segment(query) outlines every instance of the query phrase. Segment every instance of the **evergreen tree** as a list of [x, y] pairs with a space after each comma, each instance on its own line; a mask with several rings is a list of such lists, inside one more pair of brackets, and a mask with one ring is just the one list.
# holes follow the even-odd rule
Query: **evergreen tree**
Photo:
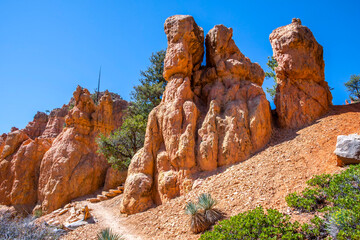
[[270, 88], [269, 89], [267, 86], [266, 91], [270, 96], [272, 99], [273, 101], [275, 96], [277, 84], [276, 77], [275, 68], [279, 65], [273, 56], [269, 57], [268, 57], [268, 61], [267, 64], [269, 71], [265, 72], [265, 78], [270, 79], [268, 78], [273, 79], [274, 83], [274, 85]]
[[162, 95], [167, 82], [163, 77], [163, 69], [164, 65], [165, 51], [161, 50], [150, 57], [150, 65], [146, 71], [141, 71], [140, 85], [134, 87], [134, 89], [131, 94], [131, 100], [121, 127], [108, 136], [101, 135], [98, 139], [99, 152], [103, 154], [114, 168], [123, 169], [127, 168], [132, 158], [139, 149], [143, 147], [148, 116], [152, 109], [158, 105], [161, 101]]
[[360, 101], [360, 75], [351, 75], [350, 80], [344, 84], [346, 87], [348, 92], [350, 93], [349, 96], [352, 101], [356, 102]]

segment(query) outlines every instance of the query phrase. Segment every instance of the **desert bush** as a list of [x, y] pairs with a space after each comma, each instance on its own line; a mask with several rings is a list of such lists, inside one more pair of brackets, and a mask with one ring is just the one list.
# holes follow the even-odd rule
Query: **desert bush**
[[355, 239], [360, 240], [360, 164], [351, 166], [341, 173], [332, 175], [326, 174], [315, 176], [306, 183], [310, 186], [300, 193], [292, 193], [287, 196], [286, 200], [289, 206], [300, 211], [311, 212], [314, 216], [309, 223], [305, 223], [301, 225], [297, 222], [290, 222], [290, 216], [281, 213], [273, 209], [267, 209], [267, 215], [261, 207], [237, 215], [227, 220], [220, 221], [219, 224], [214, 226], [214, 230], [203, 234], [200, 239], [204, 240], [211, 239], [340, 239]]
[[98, 240], [122, 240], [125, 238], [123, 238], [119, 235], [112, 232], [111, 229], [107, 228], [102, 230], [98, 233], [97, 238], [98, 236]]
[[192, 202], [188, 202], [185, 207], [185, 213], [189, 215], [190, 215], [190, 227], [192, 232], [194, 233], [198, 233], [203, 232], [208, 229], [209, 225], [209, 224], [205, 218], [204, 214], [203, 213], [198, 210], [200, 210], [198, 205]]
[[302, 212], [310, 212], [315, 210], [322, 206], [325, 198], [320, 190], [316, 188], [312, 189], [310, 188], [306, 188], [301, 194], [293, 193], [289, 194], [285, 199], [288, 205], [288, 206], [296, 208]]
[[253, 210], [242, 213], [225, 220], [219, 222], [219, 224], [214, 226], [214, 230], [205, 233], [199, 238], [202, 240], [227, 239], [304, 239], [303, 235], [299, 231], [300, 225], [298, 222], [290, 223], [290, 217], [272, 209], [268, 209], [266, 214], [262, 207], [258, 207]]
[[200, 195], [198, 199], [198, 206], [204, 211], [204, 215], [207, 222], [212, 225], [213, 224], [215, 224], [215, 222], [221, 219], [223, 215], [222, 212], [217, 209], [213, 208], [216, 204], [217, 203], [215, 199], [213, 199], [209, 193], [204, 193]]
[[314, 218], [310, 220], [310, 223], [304, 223], [301, 227], [301, 232], [303, 235], [305, 239], [325, 239], [328, 235], [327, 231], [326, 231], [324, 223], [324, 219], [321, 218], [317, 216], [314, 217]]
[[15, 239], [20, 240], [29, 240], [29, 239], [33, 240], [54, 239], [59, 239], [61, 235], [59, 232], [56, 232], [56, 228], [49, 227], [44, 224], [34, 224], [32, 217], [22, 218], [13, 218], [10, 214], [4, 213], [0, 213], [0, 239], [5, 240], [11, 240]]
[[324, 217], [321, 221], [317, 220], [313, 221], [312, 224], [303, 226], [303, 232], [307, 233], [312, 230], [312, 234], [324, 236], [329, 236], [335, 239], [360, 239], [360, 164], [351, 166], [340, 174], [328, 175], [322, 175], [316, 176], [307, 182], [310, 187], [299, 194], [293, 193], [287, 196], [286, 200], [289, 206], [297, 210], [316, 211], [324, 213]]

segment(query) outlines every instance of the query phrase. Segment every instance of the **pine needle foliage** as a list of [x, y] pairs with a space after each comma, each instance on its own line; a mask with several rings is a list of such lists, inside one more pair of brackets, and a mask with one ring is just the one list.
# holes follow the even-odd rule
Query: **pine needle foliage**
[[100, 135], [97, 141], [99, 148], [98, 152], [104, 155], [113, 168], [124, 170], [128, 168], [132, 158], [139, 149], [143, 147], [145, 138], [148, 116], [152, 110], [154, 108], [161, 102], [162, 96], [167, 82], [163, 77], [163, 69], [164, 65], [165, 51], [162, 50], [152, 54], [150, 58], [150, 66], [144, 71], [140, 71], [140, 85], [135, 86], [131, 94], [131, 101], [124, 117], [122, 126], [108, 136]]
[[359, 102], [360, 100], [360, 75], [351, 75], [350, 80], [345, 83], [344, 84], [347, 89], [348, 93], [349, 91], [349, 96], [351, 100], [355, 102]]
[[266, 91], [270, 96], [272, 100], [274, 100], [276, 93], [277, 83], [275, 69], [278, 65], [278, 64], [274, 57], [272, 56], [270, 57], [268, 57], [268, 62], [266, 63], [267, 65], [269, 70], [266, 72], [265, 73], [265, 78], [268, 79], [272, 79], [274, 83], [272, 86], [273, 87], [268, 88], [267, 86]]

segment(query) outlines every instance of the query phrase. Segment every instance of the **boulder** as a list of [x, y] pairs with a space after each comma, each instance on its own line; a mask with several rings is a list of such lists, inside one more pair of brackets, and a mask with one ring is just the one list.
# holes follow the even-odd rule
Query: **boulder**
[[203, 30], [197, 25], [191, 16], [176, 15], [168, 18], [164, 26], [168, 41], [168, 46], [164, 66], [164, 77], [168, 82], [161, 103], [149, 114], [144, 147], [136, 153], [130, 164], [121, 206], [121, 212], [131, 214], [143, 211], [154, 205], [159, 205], [191, 190], [194, 180], [194, 175], [200, 171], [210, 171], [222, 166], [242, 161], [266, 145], [271, 135], [271, 123], [270, 106], [261, 87], [264, 79], [264, 72], [258, 64], [252, 62], [239, 51], [232, 38], [233, 30], [222, 25], [215, 26], [206, 36], [206, 50], [207, 62], [206, 66], [200, 66], [204, 52], [203, 42], [204, 38]]
[[355, 164], [360, 163], [360, 135], [356, 134], [352, 134], [350, 135], [339, 135], [337, 138], [336, 148], [334, 152], [336, 154], [339, 166], [342, 166], [350, 164]]
[[309, 124], [327, 112], [332, 102], [332, 96], [325, 78], [324, 71], [323, 48], [316, 40], [309, 28], [302, 25], [300, 19], [293, 19], [291, 24], [275, 29], [270, 35], [270, 40], [275, 58], [279, 66], [275, 69], [277, 80], [277, 86], [275, 98], [276, 111], [278, 116], [280, 126], [284, 128], [297, 128]]

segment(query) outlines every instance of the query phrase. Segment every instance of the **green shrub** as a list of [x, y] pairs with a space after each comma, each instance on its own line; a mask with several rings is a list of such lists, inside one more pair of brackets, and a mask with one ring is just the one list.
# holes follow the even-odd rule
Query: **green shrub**
[[114, 233], [108, 228], [101, 230], [99, 234], [98, 232], [97, 238], [98, 236], [98, 240], [121, 240], [125, 239], [123, 238], [119, 235]]
[[304, 223], [301, 227], [301, 233], [304, 235], [305, 239], [321, 239], [326, 238], [327, 235], [328, 237], [328, 233], [326, 231], [324, 223], [324, 219], [321, 218], [317, 216], [315, 216], [312, 220], [311, 218], [310, 224], [306, 223]]
[[310, 188], [307, 188], [299, 194], [295, 193], [290, 194], [285, 198], [289, 206], [302, 211], [320, 211], [325, 213], [324, 219], [318, 218], [312, 221], [312, 224], [303, 225], [303, 231], [307, 239], [313, 239], [310, 237], [329, 236], [335, 239], [360, 239], [360, 164], [351, 166], [346, 170], [339, 174], [329, 175], [322, 175], [316, 176], [307, 182]]
[[313, 188], [315, 189], [306, 188], [301, 194], [293, 193], [289, 194], [285, 199], [288, 205], [289, 206], [297, 209], [303, 212], [309, 212], [313, 211], [323, 205], [321, 205], [324, 201], [324, 197], [322, 193], [319, 189]]
[[[294, 208], [301, 211], [310, 212], [315, 215], [308, 223], [301, 225], [296, 221], [292, 223], [289, 216], [272, 209], [268, 209], [266, 214], [262, 207], [236, 215], [226, 220], [220, 221], [218, 225], [215, 225], [213, 230], [203, 234], [200, 239], [204, 240], [223, 239], [333, 239], [351, 239], [360, 240], [360, 164], [351, 167], [341, 173], [332, 175], [326, 174], [315, 176], [306, 183], [310, 186], [300, 193], [291, 193], [286, 197], [286, 201], [290, 207]], [[315, 212], [322, 212], [321, 217], [316, 215]]]
[[107, 136], [100, 134], [98, 139], [96, 140], [98, 145], [98, 153], [104, 155], [107, 160], [111, 165], [114, 169], [125, 170], [127, 169], [130, 164], [131, 160], [131, 156], [124, 156], [123, 153], [124, 149], [124, 145], [121, 140], [122, 140], [121, 133], [118, 129], [116, 131]]
[[328, 187], [331, 179], [332, 179], [332, 175], [328, 174], [324, 174], [320, 175], [317, 175], [315, 176], [311, 179], [307, 181], [307, 184], [310, 186], [324, 188], [324, 187]]
[[204, 240], [225, 239], [303, 239], [303, 235], [299, 231], [300, 226], [298, 222], [290, 223], [290, 217], [272, 209], [267, 210], [267, 215], [264, 211], [262, 207], [257, 207], [256, 209], [242, 213], [225, 220], [219, 222], [219, 224], [214, 226], [214, 230], [203, 234], [200, 239]]

